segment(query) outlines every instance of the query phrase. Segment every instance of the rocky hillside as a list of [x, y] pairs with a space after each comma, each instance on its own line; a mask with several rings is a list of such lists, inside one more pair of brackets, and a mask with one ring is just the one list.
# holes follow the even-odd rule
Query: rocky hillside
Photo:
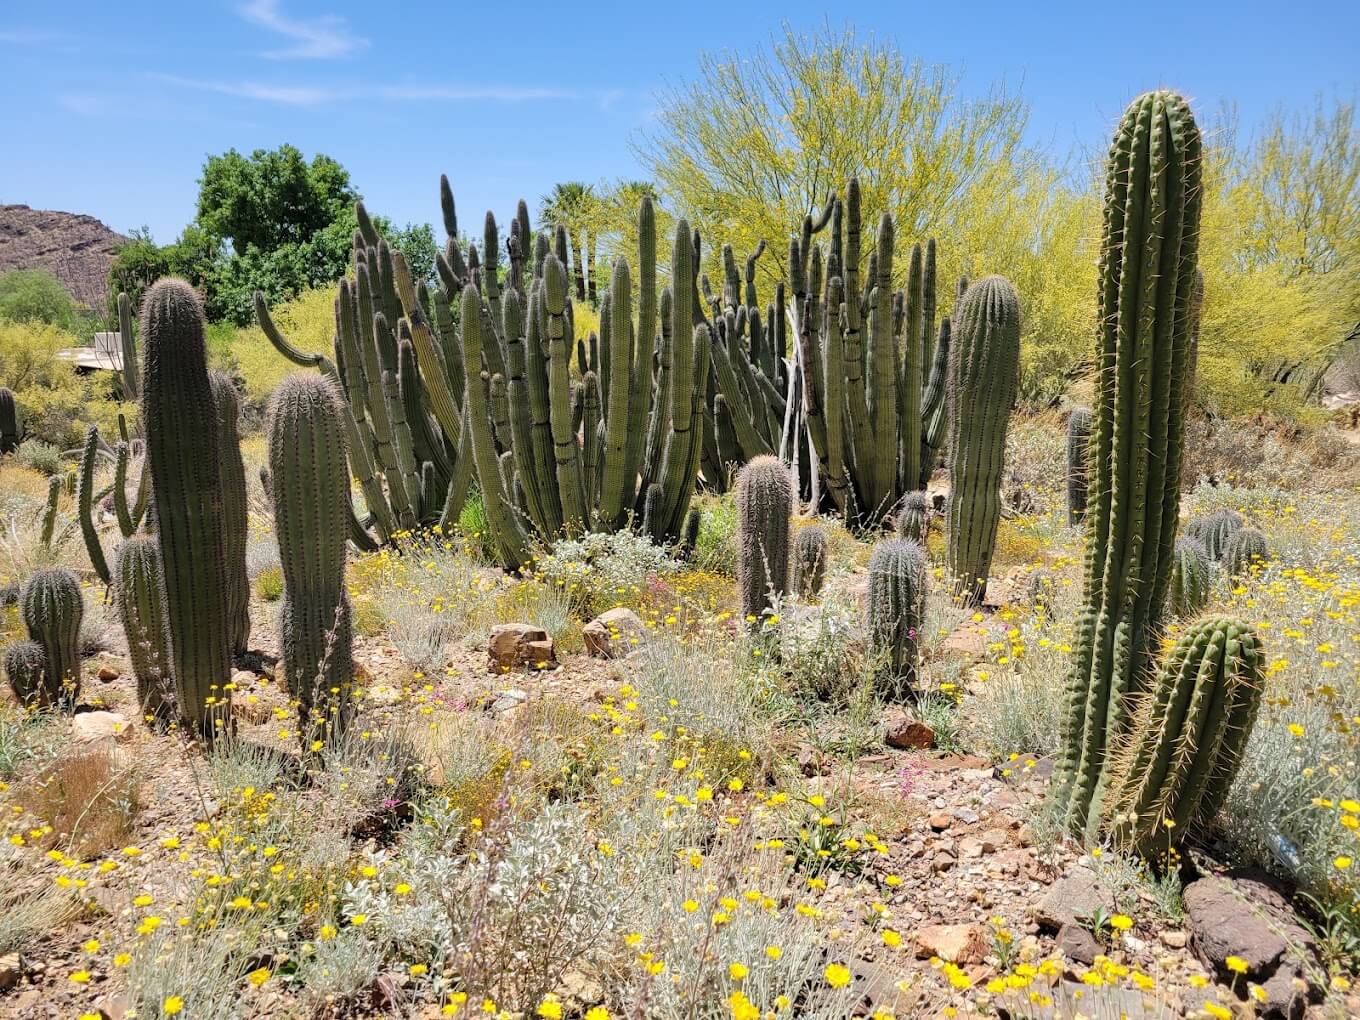
[[43, 268], [54, 274], [77, 301], [91, 308], [102, 308], [105, 301], [108, 274], [116, 248], [128, 240], [92, 216], [49, 210], [34, 210], [24, 204], [0, 205], [0, 273], [15, 269]]

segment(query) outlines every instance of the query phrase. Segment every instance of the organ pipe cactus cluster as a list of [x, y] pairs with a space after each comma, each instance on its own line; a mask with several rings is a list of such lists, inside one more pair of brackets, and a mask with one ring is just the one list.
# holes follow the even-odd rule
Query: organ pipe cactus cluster
[[240, 405], [237, 391], [230, 377], [218, 370], [209, 374], [217, 423], [218, 463], [223, 512], [223, 545], [227, 583], [226, 599], [233, 654], [246, 652], [250, 631], [249, 602], [250, 590], [246, 562], [248, 512], [244, 463], [241, 456], [238, 426]]
[[953, 325], [954, 335], [949, 367], [950, 432], [949, 441], [951, 491], [949, 503], [948, 566], [956, 595], [968, 606], [984, 600], [1000, 514], [1006, 431], [1018, 384], [1019, 362], [1020, 305], [1014, 287], [1002, 277], [991, 276], [971, 284], [964, 294]]
[[1185, 375], [1189, 354], [1188, 320], [1196, 267], [1202, 187], [1201, 136], [1184, 98], [1159, 90], [1137, 98], [1126, 111], [1110, 149], [1105, 187], [1104, 222], [1098, 277], [1098, 334], [1083, 608], [1077, 625], [1073, 666], [1066, 703], [1059, 776], [1066, 792], [1067, 822], [1076, 830], [1095, 822], [1102, 791], [1109, 786], [1108, 752], [1128, 732], [1134, 704], [1153, 671], [1153, 657], [1160, 642], [1179, 510]]
[[1210, 559], [1202, 543], [1196, 538], [1186, 536], [1176, 540], [1170, 585], [1170, 611], [1175, 616], [1185, 618], [1199, 613], [1208, 603], [1211, 587]]
[[1089, 444], [1091, 425], [1091, 413], [1088, 407], [1073, 408], [1068, 420], [1067, 433], [1067, 501], [1069, 525], [1074, 527], [1084, 521], [1087, 509]]
[[1226, 572], [1231, 577], [1239, 577], [1247, 574], [1254, 564], [1259, 565], [1268, 559], [1270, 554], [1268, 542], [1265, 535], [1259, 530], [1253, 527], [1243, 527], [1229, 536], [1224, 546], [1223, 561]]
[[1236, 620], [1211, 617], [1194, 625], [1179, 638], [1148, 692], [1142, 695], [1131, 734], [1113, 756], [1114, 775], [1107, 798], [1108, 823], [1117, 842], [1150, 859], [1169, 854], [1188, 835], [1211, 823], [1221, 807], [1239, 766], [1259, 708], [1263, 683], [1264, 654], [1254, 631]]
[[775, 457], [766, 455], [752, 460], [740, 472], [736, 483], [738, 578], [742, 614], [748, 623], [755, 624], [771, 609], [775, 599], [788, 593], [788, 567], [790, 551], [793, 486], [789, 469]]
[[0, 454], [11, 453], [18, 447], [22, 434], [22, 417], [14, 394], [8, 387], [0, 387]]
[[868, 609], [870, 640], [875, 653], [882, 656], [881, 686], [886, 696], [900, 700], [914, 689], [919, 651], [919, 642], [926, 604], [927, 580], [926, 558], [921, 546], [901, 538], [882, 541], [875, 545], [869, 562], [868, 579]]
[[819, 525], [811, 524], [799, 529], [794, 538], [792, 555], [793, 575], [793, 589], [803, 600], [819, 596], [825, 577], [829, 551], [826, 531]]
[[232, 620], [227, 600], [229, 584], [226, 562], [218, 419], [206, 362], [203, 312], [196, 293], [185, 281], [164, 278], [149, 289], [143, 302], [140, 334], [144, 347], [142, 413], [146, 436], [146, 453], [164, 576], [165, 631], [179, 714], [187, 730], [210, 741], [229, 720], [232, 665]]
[[285, 686], [298, 708], [304, 748], [321, 739], [334, 741], [343, 731], [352, 711], [353, 675], [351, 609], [344, 581], [348, 519], [351, 513], [343, 401], [331, 380], [314, 374], [297, 373], [288, 377], [275, 391], [268, 409], [267, 436], [272, 483], [275, 532], [279, 545], [284, 587], [280, 624]]
[[173, 711], [172, 682], [170, 671], [170, 656], [165, 629], [164, 577], [158, 540], [152, 535], [137, 535], [122, 541], [115, 553], [113, 598], [126, 638], [141, 711], [146, 718], [161, 720], [169, 718]]
[[1244, 527], [1245, 521], [1241, 514], [1231, 509], [1220, 509], [1204, 516], [1191, 520], [1185, 530], [1188, 536], [1198, 539], [1205, 547], [1211, 559], [1215, 561], [1223, 561], [1230, 537]]
[[[31, 639], [41, 647], [44, 656], [41, 687], [29, 691], [27, 700], [40, 707], [62, 704], [72, 705], [79, 696], [81, 685], [80, 629], [84, 612], [83, 598], [78, 580], [70, 570], [58, 566], [35, 571], [22, 586], [19, 597], [20, 617]], [[25, 661], [32, 659], [31, 650]]]

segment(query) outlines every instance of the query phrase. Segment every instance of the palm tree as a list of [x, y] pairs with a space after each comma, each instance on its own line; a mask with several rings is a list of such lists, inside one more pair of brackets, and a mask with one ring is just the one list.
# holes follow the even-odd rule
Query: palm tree
[[[586, 237], [591, 236], [587, 230], [594, 199], [593, 188], [577, 180], [555, 184], [550, 194], [541, 199], [540, 218], [550, 228], [562, 227], [570, 240], [573, 251], [573, 269], [577, 301], [586, 301], [586, 272], [582, 262]], [[592, 250], [589, 260], [591, 299], [595, 296], [594, 261]]]

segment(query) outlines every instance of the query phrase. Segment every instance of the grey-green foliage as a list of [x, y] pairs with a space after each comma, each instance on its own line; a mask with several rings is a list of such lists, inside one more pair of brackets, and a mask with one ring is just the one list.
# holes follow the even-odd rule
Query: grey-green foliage
[[144, 716], [157, 719], [169, 718], [173, 708], [173, 683], [169, 669], [170, 658], [165, 631], [164, 578], [158, 539], [153, 535], [137, 535], [124, 540], [115, 551], [113, 598], [126, 638], [141, 711]]
[[250, 631], [249, 603], [250, 589], [246, 565], [246, 549], [248, 529], [248, 511], [244, 464], [240, 450], [239, 423], [239, 395], [230, 377], [225, 372], [213, 371], [210, 376], [218, 432], [220, 487], [223, 509], [223, 539], [227, 584], [226, 596], [233, 654], [246, 652]]
[[799, 529], [794, 537], [792, 558], [793, 572], [793, 589], [801, 598], [808, 599], [819, 595], [825, 578], [828, 558], [828, 539], [825, 529], [819, 525], [811, 524]]
[[78, 580], [70, 570], [59, 566], [36, 570], [22, 585], [19, 597], [20, 616], [31, 639], [42, 647], [44, 655], [43, 680], [40, 689], [32, 693], [33, 702], [40, 707], [62, 704], [70, 706], [78, 699], [81, 687], [80, 629], [84, 613], [83, 598]]
[[1270, 556], [1269, 542], [1263, 532], [1256, 528], [1247, 526], [1240, 528], [1229, 536], [1224, 547], [1222, 560], [1227, 574], [1231, 577], [1239, 577], [1248, 573], [1252, 566], [1264, 563]]
[[286, 378], [274, 392], [268, 409], [267, 438], [273, 486], [273, 510], [284, 583], [280, 624], [284, 682], [297, 707], [304, 748], [317, 739], [335, 740], [342, 733], [352, 713], [353, 676], [351, 610], [345, 583], [346, 531], [350, 507], [343, 401], [331, 380], [314, 374], [296, 373]]
[[950, 428], [949, 451], [951, 489], [949, 502], [948, 567], [957, 596], [967, 605], [977, 605], [984, 600], [1000, 515], [1007, 427], [1018, 384], [1019, 363], [1020, 303], [1013, 286], [1002, 276], [990, 276], [971, 284], [965, 292], [954, 320], [949, 379]]
[[736, 485], [738, 565], [738, 582], [742, 615], [748, 622], [759, 621], [771, 607], [773, 599], [788, 593], [788, 568], [793, 491], [789, 469], [773, 456], [762, 456], [750, 461], [738, 476]]
[[882, 656], [880, 687], [886, 697], [901, 698], [914, 690], [927, 591], [927, 570], [925, 553], [919, 545], [905, 539], [889, 539], [876, 544], [871, 555], [868, 572], [868, 610], [870, 639], [875, 653]]
[[1209, 557], [1202, 542], [1192, 536], [1184, 536], [1176, 541], [1170, 586], [1170, 607], [1173, 615], [1184, 618], [1195, 615], [1207, 605], [1211, 591], [1212, 578]]

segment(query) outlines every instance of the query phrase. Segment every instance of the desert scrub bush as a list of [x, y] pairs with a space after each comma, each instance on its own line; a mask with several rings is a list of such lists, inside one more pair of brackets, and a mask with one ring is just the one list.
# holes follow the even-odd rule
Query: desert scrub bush
[[479, 559], [488, 564], [496, 562], [496, 553], [483, 499], [480, 491], [473, 491], [467, 498], [459, 514], [457, 524], [457, 532], [468, 547]]
[[283, 585], [282, 568], [277, 563], [263, 567], [254, 573], [254, 586], [256, 595], [261, 601], [269, 603], [278, 602], [283, 596]]
[[737, 555], [736, 542], [737, 516], [735, 502], [731, 494], [719, 496], [705, 494], [695, 497], [694, 504], [700, 512], [700, 526], [692, 561], [697, 569], [730, 577], [736, 577]]
[[134, 830], [136, 818], [141, 809], [136, 772], [130, 767], [118, 764], [108, 748], [99, 748], [77, 751], [46, 766], [16, 792], [16, 803], [50, 830], [40, 838], [41, 845], [86, 857], [123, 845]]
[[82, 905], [73, 891], [56, 887], [23, 888], [8, 884], [0, 888], [0, 956], [20, 951], [31, 953], [50, 935], [55, 933], [81, 913]]
[[1005, 477], [1001, 487], [1006, 507], [1023, 512], [1045, 514], [1062, 509], [1067, 475], [1067, 457], [1064, 425], [1055, 411], [1012, 418], [1006, 437]]
[[9, 782], [24, 769], [31, 768], [34, 763], [41, 763], [56, 753], [62, 739], [62, 721], [49, 713], [23, 711], [7, 703], [0, 707], [0, 782]]
[[964, 708], [971, 721], [968, 730], [976, 750], [997, 761], [1013, 754], [1046, 755], [1058, 751], [1061, 737], [1057, 723], [1063, 701], [1063, 690], [1053, 679], [1064, 676], [1070, 665], [1073, 614], [1065, 613], [1054, 620], [1039, 612], [1008, 628], [1002, 647], [989, 649], [988, 660], [977, 672]]
[[537, 626], [548, 632], [561, 649], [568, 652], [580, 651], [584, 646], [580, 623], [572, 615], [572, 604], [568, 593], [559, 588], [534, 579], [526, 579], [502, 590], [490, 604], [482, 622], [487, 627], [501, 622], [512, 621], [522, 622]]
[[18, 465], [45, 476], [57, 475], [63, 471], [64, 465], [60, 449], [38, 438], [29, 438], [24, 440], [14, 452], [14, 460]]
[[538, 557], [534, 564], [534, 577], [565, 594], [574, 613], [583, 618], [589, 618], [604, 610], [621, 605], [635, 605], [643, 599], [649, 581], [671, 577], [682, 569], [682, 564], [647, 538], [629, 531], [611, 533], [590, 533], [581, 538], [560, 541]]
[[1212, 419], [1193, 415], [1186, 423], [1185, 460], [1182, 471], [1183, 485], [1210, 481], [1237, 486], [1285, 489], [1297, 492], [1324, 493], [1346, 488], [1360, 472], [1360, 448], [1332, 426], [1295, 427], [1238, 419]]

